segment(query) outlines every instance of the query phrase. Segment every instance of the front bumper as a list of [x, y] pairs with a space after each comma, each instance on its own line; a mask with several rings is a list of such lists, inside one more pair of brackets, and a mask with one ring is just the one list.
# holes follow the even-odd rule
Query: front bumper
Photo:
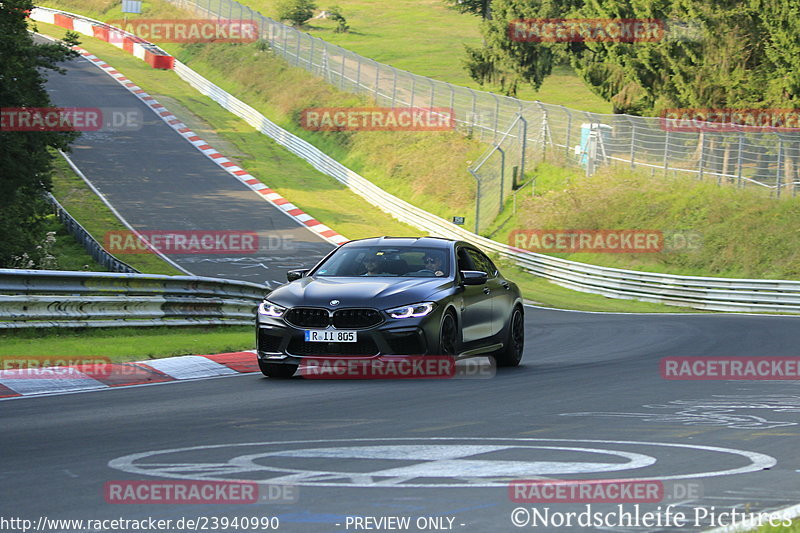
[[297, 364], [304, 358], [340, 358], [344, 357], [375, 358], [388, 355], [397, 356], [427, 355], [437, 347], [439, 316], [434, 312], [435, 317], [431, 315], [417, 319], [409, 319], [389, 320], [377, 326], [365, 329], [357, 329], [357, 343], [345, 343], [306, 342], [304, 338], [305, 330], [286, 323], [281, 319], [260, 317], [257, 326], [257, 347], [258, 357], [264, 361]]

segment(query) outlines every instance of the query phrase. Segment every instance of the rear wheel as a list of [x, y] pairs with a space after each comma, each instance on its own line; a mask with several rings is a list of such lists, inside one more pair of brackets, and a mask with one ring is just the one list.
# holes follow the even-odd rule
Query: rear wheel
[[297, 369], [297, 365], [273, 363], [268, 363], [264, 362], [260, 359], [258, 359], [259, 368], [264, 375], [268, 377], [275, 378], [284, 379], [292, 377]]
[[521, 360], [524, 346], [524, 324], [522, 311], [519, 307], [515, 307], [508, 325], [508, 331], [505, 344], [503, 348], [496, 356], [497, 367], [511, 367], [518, 366]]
[[443, 318], [440, 330], [440, 340], [439, 345], [440, 355], [457, 355], [458, 334], [456, 320], [452, 311], [448, 311]]

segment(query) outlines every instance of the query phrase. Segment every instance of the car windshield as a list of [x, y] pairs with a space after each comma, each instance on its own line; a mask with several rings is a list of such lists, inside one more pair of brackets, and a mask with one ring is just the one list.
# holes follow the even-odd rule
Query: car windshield
[[324, 277], [366, 277], [371, 276], [394, 277], [446, 277], [450, 275], [450, 259], [447, 249], [415, 247], [362, 247], [344, 247], [328, 258], [316, 271], [313, 275]]

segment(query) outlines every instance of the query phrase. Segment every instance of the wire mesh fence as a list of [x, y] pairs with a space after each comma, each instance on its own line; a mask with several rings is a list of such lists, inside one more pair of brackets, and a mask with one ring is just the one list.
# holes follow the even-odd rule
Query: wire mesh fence
[[574, 110], [567, 107], [523, 100], [458, 86], [411, 73], [377, 62], [275, 21], [232, 0], [170, 0], [173, 4], [204, 18], [247, 20], [258, 25], [260, 39], [266, 41], [274, 52], [288, 62], [324, 79], [341, 90], [366, 96], [379, 106], [402, 107], [447, 107], [452, 109], [457, 129], [491, 145], [487, 153], [468, 170], [479, 182], [476, 210], [481, 213], [480, 229], [491, 222], [493, 211], [500, 211], [515, 168], [520, 172], [525, 170], [524, 158], [529, 171], [536, 162], [549, 160], [580, 165], [590, 174], [600, 165], [611, 164], [648, 171], [655, 176], [686, 175], [741, 187], [759, 187], [770, 191], [774, 196], [795, 195], [800, 183], [800, 129], [777, 131], [752, 131], [745, 127], [720, 128], [717, 123], [686, 132], [667, 119], [616, 114], [599, 114]]

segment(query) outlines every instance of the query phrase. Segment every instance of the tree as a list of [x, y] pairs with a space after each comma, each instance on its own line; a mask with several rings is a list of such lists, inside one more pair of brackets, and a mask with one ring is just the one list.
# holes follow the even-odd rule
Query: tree
[[491, 83], [500, 85], [502, 93], [514, 96], [520, 83], [530, 83], [536, 90], [552, 71], [553, 66], [563, 60], [567, 46], [565, 43], [539, 43], [516, 40], [509, 38], [509, 24], [513, 21], [522, 19], [562, 17], [564, 12], [574, 7], [580, 0], [565, 0], [556, 4], [549, 1], [533, 2], [529, 0], [496, 0], [485, 4], [485, 10], [481, 12], [481, 1], [475, 0], [460, 3], [462, 11], [475, 14], [482, 13], [486, 14], [480, 28], [484, 38], [483, 46], [478, 48], [466, 46], [465, 67], [472, 78], [481, 84]]
[[[467, 48], [466, 69], [478, 83], [499, 83], [506, 94], [514, 94], [519, 83], [527, 83], [537, 89], [559, 61], [567, 59], [592, 90], [614, 105], [615, 112], [654, 115], [669, 107], [719, 108], [788, 107], [797, 106], [800, 94], [800, 7], [796, 0], [653, 0], [492, 0], [491, 18], [482, 22], [483, 48]], [[651, 42], [521, 42], [508, 37], [509, 23], [525, 18], [563, 19], [655, 19], [667, 22], [664, 38]], [[480, 0], [444, 0], [476, 15]], [[678, 38], [675, 29], [694, 24], [699, 31], [694, 37]]]
[[491, 19], [491, 8], [492, 0], [445, 0], [449, 7], [461, 13], [467, 13], [480, 16], [486, 20]]
[[329, 10], [329, 18], [337, 22], [337, 27], [335, 30], [336, 33], [347, 33], [349, 30], [349, 26], [339, 6], [332, 6]]
[[[42, 194], [51, 189], [52, 149], [68, 150], [70, 142], [78, 136], [73, 132], [39, 131], [10, 131], [5, 125], [0, 132], [0, 168], [3, 174], [0, 183], [0, 266], [10, 265], [13, 257], [29, 253], [46, 238], [42, 219], [50, 210], [42, 198]], [[33, 7], [31, 0], [4, 0], [0, 6], [0, 108], [32, 108], [53, 106], [45, 89], [44, 69], [64, 74], [65, 70], [56, 64], [79, 55], [62, 44], [36, 44], [27, 30], [27, 15]], [[65, 40], [65, 44], [77, 44], [76, 34], [70, 34]]]
[[289, 21], [293, 27], [299, 27], [312, 18], [317, 7], [313, 0], [282, 0], [277, 5], [277, 15], [279, 20], [284, 21]]

